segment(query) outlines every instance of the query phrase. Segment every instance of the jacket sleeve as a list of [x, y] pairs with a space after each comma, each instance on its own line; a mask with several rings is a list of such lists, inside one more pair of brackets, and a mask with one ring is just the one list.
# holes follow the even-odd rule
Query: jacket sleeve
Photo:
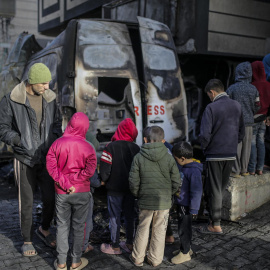
[[199, 171], [195, 173], [194, 172], [191, 176], [190, 183], [190, 214], [198, 214], [198, 211], [200, 208], [201, 199], [203, 187], [202, 186], [202, 181], [201, 172]]
[[55, 112], [53, 126], [53, 133], [56, 134], [58, 138], [61, 137], [63, 132], [62, 131], [62, 117], [59, 107], [56, 102], [55, 100]]
[[176, 162], [172, 156], [172, 160], [171, 163], [172, 163], [171, 167], [170, 174], [172, 185], [172, 195], [173, 195], [178, 191], [181, 181], [180, 173], [179, 172], [178, 168], [176, 164]]
[[60, 188], [61, 188], [65, 191], [69, 190], [70, 186], [71, 188], [72, 186], [69, 181], [70, 180], [63, 175], [59, 170], [57, 165], [57, 161], [55, 149], [54, 150], [55, 143], [53, 143], [49, 150], [47, 155], [46, 158], [46, 167], [49, 174]]
[[134, 157], [131, 167], [131, 169], [129, 175], [129, 187], [132, 194], [136, 197], [138, 197], [140, 186], [140, 170], [138, 154]]
[[110, 176], [112, 165], [113, 160], [112, 159], [112, 155], [109, 150], [106, 146], [102, 154], [100, 161], [100, 175], [103, 182], [107, 182]]
[[93, 147], [91, 145], [92, 150], [88, 157], [87, 156], [86, 161], [85, 168], [84, 168], [77, 173], [76, 174], [74, 177], [75, 181], [77, 177], [79, 179], [88, 179], [94, 175], [97, 165], [97, 160], [95, 151]]
[[245, 127], [243, 118], [243, 114], [241, 113], [239, 124], [238, 140], [238, 143], [240, 143], [243, 139], [245, 135]]
[[0, 140], [5, 143], [12, 146], [21, 144], [20, 143], [20, 135], [13, 128], [12, 130], [13, 115], [12, 110], [8, 101], [8, 97], [4, 96], [1, 101], [0, 104]]
[[202, 150], [205, 150], [208, 146], [212, 136], [212, 124], [213, 122], [211, 110], [210, 111], [209, 106], [207, 106], [203, 114], [201, 122], [199, 139], [201, 144]]

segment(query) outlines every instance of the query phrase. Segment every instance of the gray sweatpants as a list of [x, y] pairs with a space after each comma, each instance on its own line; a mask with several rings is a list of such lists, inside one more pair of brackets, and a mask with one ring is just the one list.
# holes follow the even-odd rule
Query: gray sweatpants
[[84, 239], [83, 250], [84, 252], [87, 248], [89, 244], [89, 242], [90, 234], [93, 229], [93, 210], [94, 202], [93, 195], [90, 193], [91, 196], [90, 197], [88, 213], [86, 221], [86, 225], [84, 231]]
[[63, 194], [56, 194], [55, 200], [56, 202], [57, 227], [56, 240], [57, 240], [58, 264], [65, 264], [67, 259], [67, 255], [69, 248], [68, 238], [71, 227], [72, 227], [73, 237], [73, 244], [71, 250], [72, 263], [79, 263], [81, 258], [82, 252], [82, 247], [84, 239], [84, 229], [86, 220], [88, 213], [89, 204], [91, 193], [86, 191], [85, 193]]
[[232, 170], [233, 173], [238, 174], [246, 173], [247, 171], [249, 161], [250, 157], [251, 148], [251, 144], [253, 132], [253, 130], [252, 126], [246, 126], [245, 129], [245, 136], [242, 142], [239, 143], [237, 149], [237, 156], [234, 164]]

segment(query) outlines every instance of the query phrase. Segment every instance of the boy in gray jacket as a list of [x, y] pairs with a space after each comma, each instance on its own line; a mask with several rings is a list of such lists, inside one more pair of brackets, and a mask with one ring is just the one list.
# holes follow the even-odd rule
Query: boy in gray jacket
[[138, 154], [134, 157], [130, 173], [129, 180], [130, 189], [133, 195], [138, 198], [138, 205], [140, 210], [139, 215], [139, 223], [136, 234], [132, 253], [129, 259], [137, 266], [143, 266], [144, 257], [146, 256], [150, 226], [152, 221], [152, 231], [147, 258], [148, 263], [154, 267], [162, 263], [164, 253], [165, 239], [169, 210], [172, 203], [171, 199], [173, 194], [176, 193], [180, 184], [180, 175], [174, 158], [169, 154], [167, 149], [162, 141], [164, 138], [164, 130], [158, 126], [153, 126], [146, 129], [144, 133], [144, 144]]

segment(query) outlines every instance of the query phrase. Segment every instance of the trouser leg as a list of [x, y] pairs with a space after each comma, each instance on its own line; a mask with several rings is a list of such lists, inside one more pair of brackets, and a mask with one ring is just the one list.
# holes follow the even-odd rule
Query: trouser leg
[[180, 250], [183, 254], [187, 254], [190, 250], [191, 249], [192, 229], [192, 217], [190, 213], [189, 215], [189, 207], [178, 205], [178, 230], [180, 241]]
[[84, 239], [83, 252], [88, 246], [89, 240], [91, 231], [93, 230], [93, 218], [92, 220], [93, 214], [93, 209], [94, 201], [93, 196], [94, 195], [90, 194], [91, 195], [90, 197], [88, 213], [86, 221], [86, 223], [84, 235]]
[[209, 212], [209, 217], [212, 222], [213, 225], [218, 226], [220, 225], [221, 216], [222, 198], [222, 170], [221, 163], [217, 161], [207, 161], [207, 178], [206, 178], [208, 190], [207, 191], [209, 204], [208, 202]]
[[265, 148], [264, 139], [266, 128], [266, 126], [264, 122], [260, 123], [258, 132], [256, 144], [257, 144], [257, 165], [256, 169], [260, 171], [263, 171], [264, 164], [265, 158]]
[[232, 172], [238, 175], [240, 174], [241, 170], [241, 158], [243, 143], [241, 142], [239, 143], [238, 144], [237, 149], [237, 153], [236, 160], [235, 160], [232, 168]]
[[165, 210], [159, 210], [154, 212], [152, 226], [152, 231], [149, 249], [148, 255], [148, 259], [155, 265], [157, 265], [161, 263], [163, 259], [164, 254], [165, 242], [165, 238], [168, 221], [169, 213], [169, 209]]
[[118, 248], [119, 246], [120, 231], [121, 219], [122, 208], [123, 196], [108, 196], [110, 195], [107, 196], [108, 208], [109, 216], [110, 220], [109, 225], [110, 223], [110, 228], [112, 245], [114, 248]]
[[129, 194], [124, 197], [123, 204], [124, 215], [126, 230], [126, 243], [128, 244], [132, 244], [133, 242], [135, 230], [135, 213], [134, 209], [135, 205], [135, 199], [133, 195]]
[[[149, 236], [149, 232], [150, 226], [154, 212], [153, 210], [140, 210], [139, 215], [139, 223], [137, 227], [136, 235], [134, 240], [134, 244], [132, 253], [132, 257], [134, 258], [136, 262], [143, 262], [146, 254], [146, 250], [148, 245]], [[165, 239], [164, 237], [164, 241], [165, 243]]]
[[84, 229], [86, 225], [86, 221], [88, 213], [90, 196], [90, 192], [87, 192], [83, 193], [76, 193], [72, 194], [71, 202], [72, 212], [72, 218], [73, 240], [73, 244], [71, 254], [72, 259], [72, 263], [79, 263], [81, 258], [82, 252], [82, 247], [84, 239]]
[[56, 237], [57, 245], [56, 249], [58, 254], [57, 259], [58, 257], [58, 264], [64, 264], [66, 263], [67, 255], [69, 248], [68, 238], [70, 230], [71, 210], [71, 206], [68, 200], [70, 195], [68, 194], [56, 194], [56, 202], [55, 209], [56, 207], [57, 224], [57, 228]]
[[29, 167], [18, 160], [14, 158], [14, 164], [15, 178], [18, 185], [18, 193], [19, 211], [21, 230], [24, 242], [32, 242], [33, 230], [33, 213], [32, 215], [33, 207], [33, 195], [35, 191], [36, 185], [36, 177], [34, 168]]
[[252, 126], [248, 126], [246, 127], [245, 128], [245, 136], [242, 142], [242, 148], [240, 160], [240, 173], [246, 173], [250, 157], [251, 148], [252, 134], [253, 133]]
[[251, 148], [250, 157], [248, 165], [248, 167], [247, 171], [251, 173], [255, 173], [257, 160], [257, 147], [256, 143], [257, 139], [257, 127], [255, 124], [253, 127], [253, 133], [251, 143]]
[[47, 230], [50, 228], [50, 224], [54, 216], [55, 204], [55, 193], [54, 182], [53, 180], [48, 173], [45, 165], [38, 165], [37, 169], [39, 173], [39, 184], [41, 192], [42, 200], [43, 204], [42, 215], [42, 220], [41, 225], [43, 230]]

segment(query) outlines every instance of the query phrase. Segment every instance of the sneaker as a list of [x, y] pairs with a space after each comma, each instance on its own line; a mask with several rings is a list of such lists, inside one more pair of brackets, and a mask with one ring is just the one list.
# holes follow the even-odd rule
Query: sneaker
[[[180, 253], [180, 249], [176, 250], [171, 253], [174, 255], [178, 255]], [[194, 253], [191, 248], [189, 251], [189, 255], [192, 256]]]
[[147, 260], [148, 264], [154, 267], [155, 267], [161, 264], [162, 263], [157, 264], [153, 263], [148, 257]]
[[249, 176], [251, 174], [248, 172], [244, 173], [241, 173], [242, 176]]
[[129, 244], [128, 244], [124, 241], [123, 241], [119, 243], [120, 247], [128, 253], [132, 253], [133, 247], [133, 245]]
[[181, 251], [180, 253], [171, 259], [171, 262], [174, 264], [180, 264], [191, 260], [191, 257], [189, 253], [185, 254], [184, 255]]
[[256, 174], [258, 175], [262, 175], [263, 173], [264, 172], [260, 170], [256, 170]]
[[139, 263], [140, 262], [136, 262], [136, 260], [132, 257], [131, 253], [129, 256], [130, 261], [136, 266], [138, 267], [142, 267], [143, 266], [143, 262]]

